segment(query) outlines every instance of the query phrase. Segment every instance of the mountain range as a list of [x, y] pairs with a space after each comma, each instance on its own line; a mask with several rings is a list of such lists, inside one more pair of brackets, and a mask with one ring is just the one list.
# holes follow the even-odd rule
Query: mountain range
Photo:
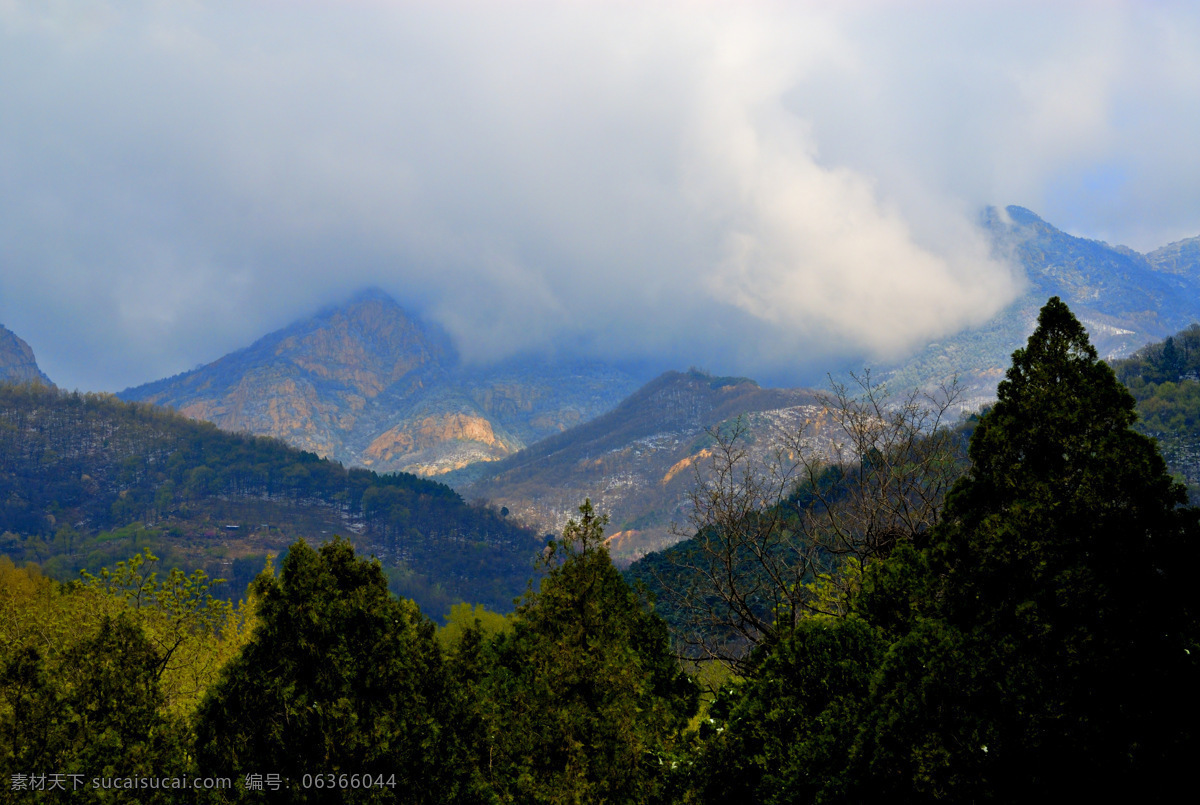
[[[712, 442], [705, 430], [742, 420], [751, 449], [766, 454], [785, 430], [822, 427], [821, 401], [814, 392], [801, 389], [763, 389], [747, 378], [715, 378], [696, 371], [666, 373], [639, 388], [633, 374], [597, 361], [551, 362], [530, 358], [480, 368], [463, 364], [445, 332], [412, 316], [381, 291], [368, 290], [198, 369], [121, 392], [121, 398], [169, 406], [192, 418], [210, 420], [223, 429], [270, 436], [347, 465], [436, 476], [472, 498], [488, 499], [540, 530], [557, 533], [585, 496], [610, 515], [614, 554], [628, 558], [673, 540], [671, 524], [686, 520], [688, 489]], [[1018, 298], [984, 325], [933, 342], [907, 360], [878, 370], [892, 389], [935, 388], [957, 377], [961, 387], [960, 407], [971, 411], [990, 401], [1012, 354], [1033, 330], [1038, 310], [1049, 296], [1061, 296], [1085, 325], [1100, 353], [1112, 360], [1200, 320], [1200, 237], [1182, 241], [1145, 253], [1064, 233], [1025, 208], [988, 208], [981, 219], [995, 256], [1020, 268], [1026, 283]], [[25, 343], [4, 329], [0, 334], [0, 377], [48, 382]]]
[[384, 293], [371, 289], [342, 304], [267, 335], [250, 346], [197, 369], [120, 392], [120, 398], [172, 407], [189, 417], [211, 421], [223, 429], [277, 437], [297, 447], [349, 465], [434, 476], [478, 462], [494, 461], [609, 410], [637, 386], [631, 375], [597, 362], [552, 363], [515, 360], [482, 369], [463, 366], [444, 332], [412, 317]]
[[1200, 319], [1200, 237], [1180, 241], [1144, 254], [1122, 246], [1072, 236], [1051, 225], [1025, 207], [987, 208], [980, 221], [988, 234], [994, 256], [1020, 268], [1026, 286], [1016, 300], [985, 324], [933, 342], [907, 359], [879, 369], [894, 388], [935, 388], [957, 377], [963, 389], [962, 406], [970, 410], [994, 400], [996, 386], [1010, 362], [1012, 352], [1023, 345], [1035, 326], [1038, 311], [1050, 296], [1061, 297], [1088, 329], [1092, 343], [1105, 360], [1123, 357], [1150, 342], [1162, 339]]

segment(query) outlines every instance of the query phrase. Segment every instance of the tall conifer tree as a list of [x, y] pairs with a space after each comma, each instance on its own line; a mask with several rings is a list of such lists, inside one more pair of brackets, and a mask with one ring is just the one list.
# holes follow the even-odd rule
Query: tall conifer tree
[[741, 691], [700, 761], [702, 801], [820, 802], [985, 802], [1080, 801], [1114, 795], [1156, 802], [1187, 783], [1200, 745], [1200, 587], [1193, 579], [1200, 553], [1198, 512], [1185, 506], [1184, 490], [1170, 478], [1153, 441], [1133, 432], [1135, 402], [1087, 340], [1086, 331], [1057, 297], [1047, 303], [1025, 348], [1017, 350], [994, 407], [981, 418], [970, 445], [971, 470], [955, 486], [926, 548], [901, 543], [887, 559], [867, 565], [848, 619], [839, 623], [812, 622], [773, 648]]
[[529, 592], [515, 614], [513, 630], [497, 636], [473, 693], [482, 711], [481, 767], [499, 801], [527, 803], [649, 803], [664, 797], [671, 756], [697, 704], [697, 691], [670, 651], [666, 625], [629, 586], [612, 564], [603, 537], [606, 518], [596, 515], [589, 501], [583, 504], [579, 521], [570, 520], [562, 537], [546, 550], [549, 569], [538, 590]]
[[895, 644], [879, 676], [874, 723], [882, 732], [868, 738], [875, 781], [894, 793], [915, 788], [929, 796], [1016, 799], [1049, 792], [1075, 796], [1088, 788], [1147, 792], [1168, 779], [1178, 779], [1197, 749], [1200, 683], [1195, 573], [1198, 545], [1197, 512], [1185, 507], [1185, 491], [1170, 478], [1153, 441], [1134, 432], [1134, 400], [1088, 342], [1086, 331], [1057, 296], [1046, 304], [1026, 347], [1016, 352], [994, 408], [981, 421], [970, 444], [971, 470], [954, 489], [930, 552], [935, 594], [911, 632]]

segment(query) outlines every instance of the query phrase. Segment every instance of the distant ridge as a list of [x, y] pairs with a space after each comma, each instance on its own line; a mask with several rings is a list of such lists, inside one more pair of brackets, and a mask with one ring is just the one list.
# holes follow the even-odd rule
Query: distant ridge
[[1011, 206], [1002, 209], [991, 207], [984, 211], [981, 223], [990, 236], [994, 255], [1021, 268], [1028, 282], [1025, 292], [1005, 309], [983, 325], [931, 343], [912, 357], [882, 370], [881, 374], [896, 388], [935, 387], [958, 376], [964, 388], [963, 405], [975, 408], [994, 399], [995, 391], [1014, 350], [1022, 346], [1035, 325], [1038, 311], [1051, 295], [1064, 299], [1087, 329], [1100, 355], [1108, 360], [1126, 356], [1146, 344], [1163, 338], [1200, 319], [1200, 238], [1190, 238], [1144, 254], [1126, 247], [1072, 236], [1054, 227], [1025, 207]]
[[502, 461], [475, 467], [476, 477], [456, 472], [445, 479], [469, 498], [485, 498], [510, 509], [524, 521], [556, 534], [584, 498], [589, 496], [598, 511], [609, 515], [614, 558], [624, 562], [677, 540], [671, 525], [687, 523], [687, 495], [697, 472], [706, 469], [713, 441], [706, 429], [727, 424], [740, 417], [747, 429], [746, 447], [760, 456], [770, 451], [783, 433], [799, 431], [806, 421], [818, 421], [822, 415], [819, 395], [806, 389], [764, 389], [750, 379], [714, 377], [695, 370], [685, 372], [668, 371], [637, 390], [612, 411], [588, 423], [538, 443]]
[[5, 327], [0, 324], [0, 383], [22, 383], [35, 382], [50, 386], [54, 385], [37, 364], [32, 350], [27, 343]]
[[120, 392], [120, 398], [169, 406], [190, 417], [210, 421], [224, 429], [277, 437], [295, 446], [345, 463], [378, 470], [437, 475], [478, 462], [498, 460], [537, 440], [587, 420], [611, 408], [637, 384], [625, 373], [599, 363], [550, 364], [515, 360], [483, 370], [462, 367], [449, 338], [440, 328], [414, 318], [382, 291], [370, 289], [293, 324], [198, 369]]

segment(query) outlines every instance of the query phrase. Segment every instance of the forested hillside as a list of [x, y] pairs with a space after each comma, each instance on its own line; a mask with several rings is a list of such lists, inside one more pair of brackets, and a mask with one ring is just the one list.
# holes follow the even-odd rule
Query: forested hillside
[[486, 508], [467, 506], [450, 487], [403, 473], [387, 475], [342, 466], [272, 439], [232, 434], [154, 406], [122, 402], [110, 396], [70, 394], [39, 386], [0, 386], [0, 551], [18, 560], [36, 560], [62, 578], [151, 547], [173, 565], [206, 567], [213, 575], [235, 580], [235, 595], [262, 566], [267, 551], [279, 552], [300, 536], [319, 541], [340, 532], [383, 561], [395, 588], [435, 612], [464, 599], [507, 611], [525, 587], [540, 541], [531, 533]]
[[1113, 362], [1113, 367], [1117, 375], [1130, 390], [1138, 402], [1139, 430], [1157, 439], [1161, 450], [1169, 465], [1186, 479], [1193, 497], [1200, 491], [1200, 323], [1194, 325], [1162, 341], [1148, 345], [1127, 359]]

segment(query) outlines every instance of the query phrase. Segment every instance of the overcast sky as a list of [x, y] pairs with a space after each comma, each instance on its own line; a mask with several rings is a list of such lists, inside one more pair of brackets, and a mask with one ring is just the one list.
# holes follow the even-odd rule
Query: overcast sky
[[989, 258], [973, 222], [984, 205], [1025, 205], [1066, 231], [1144, 250], [1200, 233], [1200, 15], [1193, 4], [1157, 2], [863, 2], [833, 3], [445, 2], [0, 0], [0, 321], [29, 342], [50, 378], [68, 388], [115, 390], [192, 368], [371, 284], [449, 330], [466, 360], [484, 362], [527, 349], [644, 360], [663, 369], [696, 365], [783, 382], [809, 382], [840, 360], [884, 360], [987, 318], [1013, 297], [1022, 279]]

